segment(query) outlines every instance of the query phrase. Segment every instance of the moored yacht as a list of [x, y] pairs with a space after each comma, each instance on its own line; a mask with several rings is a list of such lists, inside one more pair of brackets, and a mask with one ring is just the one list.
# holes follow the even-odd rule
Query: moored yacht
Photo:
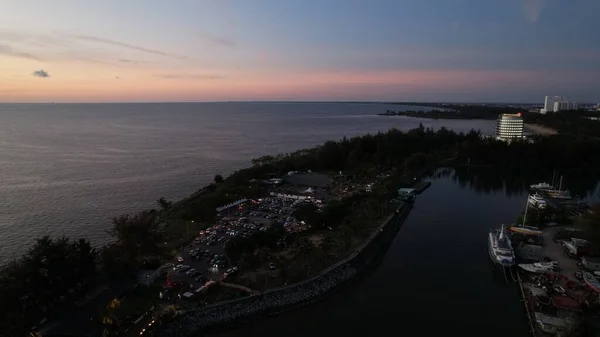
[[502, 227], [498, 229], [490, 230], [488, 237], [488, 243], [489, 253], [490, 257], [494, 263], [499, 265], [503, 267], [512, 267], [515, 263], [515, 257], [514, 252], [511, 241], [504, 229], [504, 224]]
[[551, 190], [555, 188], [550, 184], [545, 182], [541, 182], [541, 183], [530, 185], [531, 190], [532, 189], [545, 190]]

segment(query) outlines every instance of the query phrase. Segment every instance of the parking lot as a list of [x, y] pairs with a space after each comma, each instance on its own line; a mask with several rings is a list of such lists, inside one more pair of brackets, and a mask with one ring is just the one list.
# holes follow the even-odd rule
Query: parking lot
[[216, 224], [198, 233], [198, 237], [191, 243], [182, 249], [180, 253], [173, 262], [168, 271], [170, 280], [185, 285], [189, 285], [189, 289], [197, 289], [203, 286], [209, 280], [221, 280], [228, 275], [237, 272], [237, 267], [232, 265], [225, 253], [225, 245], [234, 237], [246, 238], [259, 231], [265, 231], [272, 226], [281, 226], [289, 232], [305, 230], [305, 225], [291, 216], [292, 211], [301, 203], [311, 201], [302, 201], [272, 197], [254, 200], [236, 208], [223, 211]]

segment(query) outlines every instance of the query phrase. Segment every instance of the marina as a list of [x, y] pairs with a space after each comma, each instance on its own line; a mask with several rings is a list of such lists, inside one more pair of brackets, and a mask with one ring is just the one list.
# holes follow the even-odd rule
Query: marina
[[[600, 279], [600, 261], [592, 257], [595, 252], [590, 242], [582, 238], [582, 233], [571, 224], [547, 223], [536, 226], [530, 226], [532, 211], [550, 213], [554, 217], [570, 218], [575, 221], [575, 217], [584, 214], [575, 205], [579, 205], [578, 200], [570, 196], [569, 191], [562, 191], [562, 177], [559, 183], [559, 188], [554, 188], [554, 184], [542, 183], [531, 185], [532, 194], [528, 196], [519, 225], [508, 226], [507, 234], [515, 248], [516, 267], [509, 268], [510, 275], [515, 275], [520, 290], [532, 336], [572, 336], [589, 322], [589, 317], [599, 309]], [[511, 280], [505, 271], [505, 278], [507, 282]]]

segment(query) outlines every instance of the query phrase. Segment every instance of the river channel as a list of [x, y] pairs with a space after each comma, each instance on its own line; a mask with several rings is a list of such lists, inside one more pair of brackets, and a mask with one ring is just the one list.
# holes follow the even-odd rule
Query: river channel
[[317, 336], [325, 333], [337, 336], [386, 336], [390, 333], [429, 336], [466, 333], [470, 335], [513, 337], [529, 336], [524, 310], [516, 284], [507, 285], [503, 277], [490, 263], [487, 251], [487, 234], [489, 229], [503, 223], [511, 223], [525, 204], [526, 193], [483, 187], [461, 182], [452, 174], [433, 178], [431, 187], [418, 197], [413, 210], [406, 220], [381, 263], [372, 273], [332, 294], [319, 303], [211, 335], [226, 337], [249, 336]]

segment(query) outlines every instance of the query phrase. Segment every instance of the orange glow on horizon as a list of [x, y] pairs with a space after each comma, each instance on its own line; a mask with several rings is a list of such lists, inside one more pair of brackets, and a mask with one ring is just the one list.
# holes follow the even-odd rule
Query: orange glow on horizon
[[[545, 75], [533, 72], [514, 71], [455, 70], [357, 71], [311, 72], [306, 71], [278, 72], [273, 70], [237, 72], [232, 70], [224, 70], [211, 72], [203, 71], [197, 74], [224, 74], [220, 76], [186, 76], [182, 71], [172, 78], [157, 77], [158, 69], [138, 69], [125, 71], [120, 69], [92, 68], [77, 65], [68, 67], [64, 65], [47, 70], [51, 73], [49, 78], [38, 78], [31, 75], [30, 69], [36, 69], [29, 65], [20, 69], [22, 74], [14, 75], [9, 81], [0, 81], [0, 102], [27, 102], [31, 101], [78, 102], [165, 101], [280, 100], [343, 99], [361, 99], [361, 95], [371, 97], [380, 92], [394, 93], [435, 92], [451, 91], [456, 92], [466, 92], [485, 89], [492, 90], [495, 86], [508, 84], [535, 85]], [[2, 64], [0, 71], [8, 68]]]

